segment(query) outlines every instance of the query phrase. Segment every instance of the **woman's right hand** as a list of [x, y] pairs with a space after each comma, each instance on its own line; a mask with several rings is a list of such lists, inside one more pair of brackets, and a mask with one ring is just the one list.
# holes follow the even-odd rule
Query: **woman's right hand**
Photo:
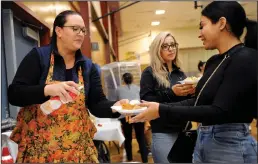
[[192, 93], [194, 91], [195, 87], [191, 84], [174, 84], [176, 85], [172, 86], [172, 89], [176, 96], [187, 96], [187, 95]]
[[77, 95], [79, 94], [79, 93], [78, 89], [79, 85], [72, 81], [65, 81], [67, 82], [62, 82], [54, 84], [50, 84], [45, 86], [44, 91], [45, 96], [59, 96], [61, 101], [66, 102], [70, 102], [72, 101], [72, 97], [70, 96], [68, 92], [71, 92]]

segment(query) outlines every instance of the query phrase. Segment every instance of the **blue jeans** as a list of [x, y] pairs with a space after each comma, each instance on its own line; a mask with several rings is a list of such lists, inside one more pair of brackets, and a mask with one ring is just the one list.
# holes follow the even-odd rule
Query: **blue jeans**
[[193, 156], [193, 163], [257, 163], [257, 141], [250, 135], [249, 128], [249, 124], [241, 123], [231, 123], [227, 124], [208, 126], [199, 126], [197, 132], [198, 132], [198, 136]]
[[178, 136], [178, 133], [152, 133], [152, 154], [154, 162], [155, 163], [169, 163], [169, 161], [167, 159], [168, 154], [170, 151], [170, 150], [172, 147]]

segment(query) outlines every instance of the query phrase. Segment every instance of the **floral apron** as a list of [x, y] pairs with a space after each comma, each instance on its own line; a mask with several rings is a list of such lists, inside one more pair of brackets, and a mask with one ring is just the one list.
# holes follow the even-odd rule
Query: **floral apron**
[[[22, 108], [19, 112], [17, 118], [17, 124], [11, 135], [11, 139], [18, 144], [18, 149], [19, 149], [16, 162], [21, 163], [47, 163], [51, 162], [88, 163], [98, 163], [98, 154], [96, 149], [92, 140], [97, 130], [91, 120], [85, 104], [85, 99], [84, 88], [74, 101], [63, 105], [57, 110], [48, 115], [44, 115], [40, 108], [40, 104], [32, 105]], [[53, 76], [54, 61], [54, 57], [52, 53], [51, 58], [49, 72], [47, 77], [46, 84], [58, 83], [59, 81], [52, 80]], [[78, 72], [79, 85], [84, 85], [81, 67]]]

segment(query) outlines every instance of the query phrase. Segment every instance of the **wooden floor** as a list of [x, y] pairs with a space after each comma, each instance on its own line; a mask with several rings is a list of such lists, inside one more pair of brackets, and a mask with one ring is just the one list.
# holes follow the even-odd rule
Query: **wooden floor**
[[[125, 156], [123, 147], [119, 147], [120, 153], [118, 153], [117, 149], [114, 143], [110, 142], [106, 142], [109, 148], [111, 157], [111, 163], [126, 162], [126, 158]], [[137, 139], [133, 139], [132, 143], [133, 151], [133, 161], [141, 163], [141, 159], [140, 155], [137, 151], [139, 150], [138, 144], [136, 140]], [[251, 124], [251, 133], [253, 137], [257, 139], [257, 133], [256, 120], [254, 120]], [[149, 155], [148, 160], [149, 160], [148, 163], [154, 163], [151, 155], [150, 157]], [[193, 124], [193, 128], [196, 128], [196, 124]], [[118, 144], [117, 142], [116, 144]]]
[[[119, 154], [116, 147], [113, 142], [107, 142], [106, 144], [108, 145], [111, 157], [111, 163], [126, 162], [126, 157], [125, 155], [123, 145], [120, 149], [119, 148], [120, 152]], [[132, 144], [133, 162], [137, 162], [142, 163], [140, 153], [136, 152], [139, 150], [138, 144], [136, 140], [137, 139], [133, 139]], [[148, 159], [148, 163], [154, 163], [152, 157], [153, 156], [149, 156]], [[116, 144], [118, 144], [117, 142]]]

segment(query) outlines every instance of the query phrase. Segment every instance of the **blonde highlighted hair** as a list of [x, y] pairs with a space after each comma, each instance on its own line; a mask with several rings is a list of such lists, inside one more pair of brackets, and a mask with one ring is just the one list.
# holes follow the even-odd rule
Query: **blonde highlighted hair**
[[[170, 32], [161, 32], [155, 37], [150, 46], [149, 52], [150, 54], [150, 61], [151, 61], [150, 65], [152, 69], [153, 73], [153, 75], [156, 79], [159, 85], [168, 88], [170, 87], [170, 84], [168, 76], [168, 72], [164, 64], [165, 64], [165, 62], [161, 56], [161, 47], [164, 42], [164, 39], [165, 41], [166, 37], [171, 36], [175, 42], [176, 43], [177, 43], [175, 39]], [[178, 46], [176, 49], [176, 55], [175, 59], [171, 63], [178, 67], [179, 67], [178, 52]]]

